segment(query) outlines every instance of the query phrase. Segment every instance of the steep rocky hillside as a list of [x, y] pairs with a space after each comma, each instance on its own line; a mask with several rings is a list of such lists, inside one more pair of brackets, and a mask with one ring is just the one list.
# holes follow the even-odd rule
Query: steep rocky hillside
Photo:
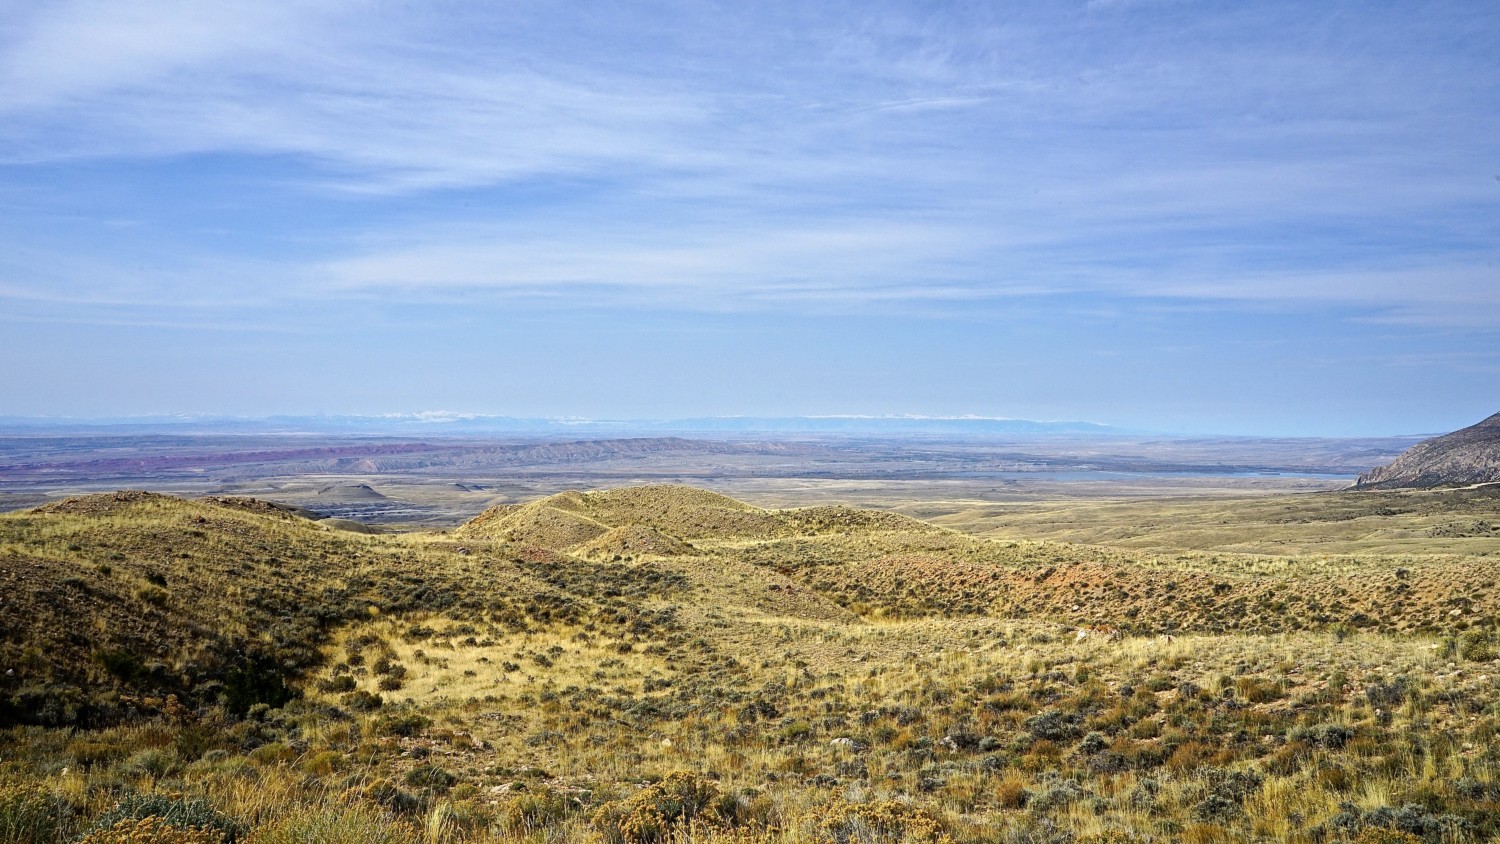
[[1500, 412], [1470, 427], [1422, 442], [1408, 450], [1392, 463], [1360, 475], [1356, 487], [1369, 489], [1418, 488], [1500, 482]]

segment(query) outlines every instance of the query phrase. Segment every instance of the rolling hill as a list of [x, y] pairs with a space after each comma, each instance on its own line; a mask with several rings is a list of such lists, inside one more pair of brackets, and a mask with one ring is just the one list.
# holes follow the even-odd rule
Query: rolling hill
[[521, 506], [503, 505], [484, 512], [458, 529], [456, 535], [516, 540], [562, 551], [595, 539], [613, 529], [632, 527], [646, 528], [680, 540], [759, 540], [832, 531], [892, 531], [922, 533], [940, 530], [914, 519], [894, 514], [835, 506], [773, 511], [758, 508], [714, 492], [680, 485], [656, 484], [601, 491], [580, 492], [570, 491], [546, 497]]
[[[521, 625], [619, 615], [632, 623], [671, 603], [678, 618], [711, 606], [734, 611], [875, 620], [996, 616], [1110, 625], [1143, 632], [1316, 629], [1337, 624], [1384, 630], [1441, 630], [1464, 618], [1500, 613], [1499, 565], [1492, 557], [1319, 558], [1267, 566], [1263, 557], [1206, 552], [1160, 553], [1051, 542], [986, 540], [889, 513], [834, 506], [771, 511], [690, 486], [652, 485], [603, 491], [569, 492], [487, 511], [449, 534], [367, 535], [333, 529], [299, 511], [247, 499], [186, 500], [140, 492], [85, 496], [0, 518], [0, 583], [7, 610], [0, 624], [0, 659], [17, 669], [5, 679], [9, 719], [55, 722], [106, 720], [120, 713], [119, 697], [173, 695], [201, 706], [223, 701], [237, 709], [285, 694], [322, 661], [321, 650], [338, 629], [388, 613], [479, 613], [492, 624]], [[630, 585], [650, 573], [690, 589], [690, 597]]]
[[[603, 841], [616, 844], [1063, 841], [1485, 842], [1500, 834], [1500, 768], [1491, 663], [1500, 657], [1500, 557], [1453, 543], [1434, 555], [1362, 545], [1359, 553], [1278, 555], [1115, 547], [962, 533], [890, 513], [833, 506], [771, 511], [690, 486], [652, 485], [560, 494], [491, 509], [454, 530], [371, 535], [342, 531], [298, 511], [245, 498], [188, 500], [137, 491], [77, 497], [0, 519], [0, 821], [34, 804], [55, 821], [56, 835], [6, 840], [62, 841], [147, 808], [161, 824], [183, 816], [255, 831], [248, 841], [310, 841], [310, 830], [345, 830], [343, 839], [400, 842]], [[1489, 499], [1452, 491], [1402, 491], [1407, 511], [1371, 509], [1363, 495], [1288, 498], [1279, 506], [1400, 526], [1455, 506], [1469, 519]], [[1199, 518], [1164, 506], [1157, 518]]]

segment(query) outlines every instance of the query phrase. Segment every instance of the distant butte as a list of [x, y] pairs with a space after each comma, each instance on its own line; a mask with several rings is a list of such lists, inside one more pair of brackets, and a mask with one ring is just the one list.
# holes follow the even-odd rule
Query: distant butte
[[1462, 486], [1500, 482], [1500, 412], [1474, 425], [1449, 434], [1426, 440], [1412, 447], [1390, 464], [1360, 475], [1355, 485], [1358, 489], [1430, 488], [1444, 486]]

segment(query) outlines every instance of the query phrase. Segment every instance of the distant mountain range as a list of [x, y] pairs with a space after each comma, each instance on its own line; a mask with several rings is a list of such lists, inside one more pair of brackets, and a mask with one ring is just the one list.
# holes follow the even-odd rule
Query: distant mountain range
[[1412, 447], [1390, 464], [1360, 475], [1355, 487], [1369, 489], [1420, 488], [1469, 485], [1500, 482], [1500, 412], [1474, 425], [1455, 432], [1424, 441]]
[[203, 416], [159, 416], [102, 418], [34, 417], [0, 417], [0, 431], [98, 433], [103, 429], [143, 433], [160, 431], [176, 433], [255, 433], [438, 434], [469, 435], [492, 434], [559, 435], [649, 433], [736, 433], [912, 435], [1053, 434], [1107, 434], [1127, 432], [1105, 424], [1079, 421], [1045, 421], [969, 416], [947, 417], [907, 416], [789, 416], [781, 417], [731, 416], [649, 420], [603, 420], [560, 418], [530, 418], [436, 412], [414, 414], [315, 416], [275, 416], [259, 418]]

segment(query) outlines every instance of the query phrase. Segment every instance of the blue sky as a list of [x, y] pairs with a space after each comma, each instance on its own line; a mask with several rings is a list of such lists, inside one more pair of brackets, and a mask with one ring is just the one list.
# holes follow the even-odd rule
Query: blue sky
[[1391, 434], [1448, 430], [1500, 411], [1500, 7], [1492, 2], [1205, 3], [1177, 0], [1005, 3], [201, 3], [7, 3], [0, 11], [0, 387], [0, 415], [380, 413], [437, 409], [526, 416], [659, 417], [700, 415], [931, 414], [1091, 420], [1162, 431], [1300, 434]]

